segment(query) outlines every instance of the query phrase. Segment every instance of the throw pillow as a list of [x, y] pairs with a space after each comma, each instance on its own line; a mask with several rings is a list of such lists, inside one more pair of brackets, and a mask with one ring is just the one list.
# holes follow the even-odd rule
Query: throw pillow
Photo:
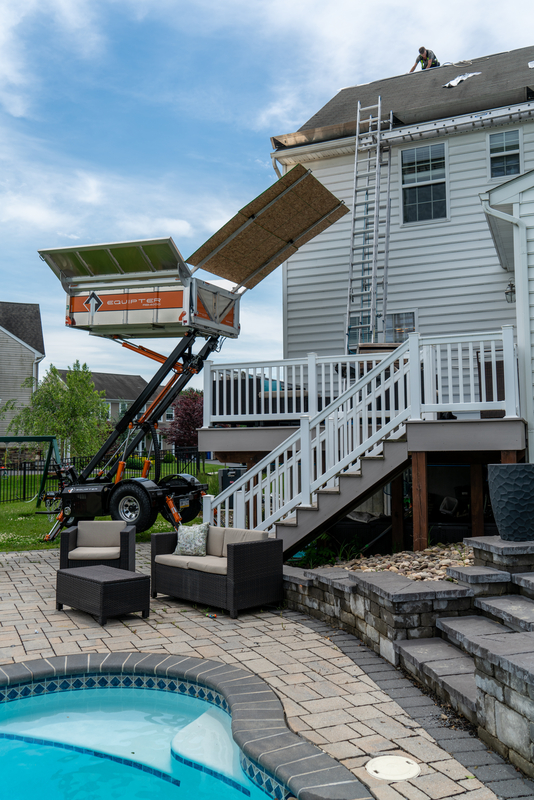
[[209, 527], [209, 523], [204, 523], [190, 526], [179, 525], [178, 536], [177, 543], [174, 554], [178, 555], [195, 556], [206, 556], [206, 543]]

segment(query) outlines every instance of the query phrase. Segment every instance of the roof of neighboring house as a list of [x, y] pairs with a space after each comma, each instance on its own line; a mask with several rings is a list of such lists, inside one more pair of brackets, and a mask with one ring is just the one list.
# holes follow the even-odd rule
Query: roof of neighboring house
[[39, 304], [0, 302], [0, 326], [43, 356], [45, 352]]
[[[147, 385], [147, 381], [139, 375], [130, 375], [93, 372], [91, 373], [96, 391], [104, 391], [106, 400], [116, 400], [133, 401]], [[68, 371], [59, 369], [58, 371], [64, 380]]]
[[[442, 66], [438, 68], [401, 75], [343, 89], [315, 114], [296, 132], [272, 138], [273, 148], [278, 149], [355, 135], [358, 100], [363, 108], [377, 104], [381, 95], [383, 117], [393, 111], [395, 125], [408, 125], [467, 114], [525, 102], [534, 98], [534, 70], [528, 66], [534, 59], [534, 45], [524, 48]], [[445, 88], [445, 84], [464, 74], [480, 72], [464, 80], [452, 88]], [[361, 113], [365, 120], [375, 110]]]

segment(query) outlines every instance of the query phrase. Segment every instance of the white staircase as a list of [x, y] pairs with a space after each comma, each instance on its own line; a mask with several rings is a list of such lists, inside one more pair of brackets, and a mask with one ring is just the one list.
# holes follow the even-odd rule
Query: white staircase
[[[422, 338], [416, 332], [394, 351], [369, 366], [360, 360], [352, 383], [321, 411], [300, 417], [300, 427], [270, 453], [216, 497], [205, 496], [203, 514], [205, 520], [220, 526], [266, 530], [284, 540], [284, 554], [288, 556], [349, 512], [406, 468], [410, 457], [404, 435], [407, 420], [434, 418], [442, 411], [479, 413], [483, 409], [504, 410], [507, 417], [518, 417], [517, 377], [513, 329], [506, 325], [502, 331], [458, 336]], [[498, 361], [503, 363], [505, 399], [487, 400], [484, 383], [478, 381], [477, 364], [490, 364], [494, 375]], [[255, 366], [253, 386], [265, 385], [264, 374]], [[239, 402], [233, 417], [217, 416], [217, 420], [239, 422]], [[301, 385], [297, 392], [303, 397], [311, 383], [308, 375], [308, 387]], [[219, 368], [227, 386], [228, 365]], [[281, 392], [280, 383], [269, 378], [269, 385], [276, 384], [272, 391]], [[323, 397], [328, 395], [328, 380], [321, 382]], [[312, 399], [308, 393], [309, 406], [318, 404]], [[220, 386], [216, 374], [212, 386]], [[272, 408], [279, 411], [280, 405], [271, 402]], [[206, 402], [212, 401], [207, 391]]]

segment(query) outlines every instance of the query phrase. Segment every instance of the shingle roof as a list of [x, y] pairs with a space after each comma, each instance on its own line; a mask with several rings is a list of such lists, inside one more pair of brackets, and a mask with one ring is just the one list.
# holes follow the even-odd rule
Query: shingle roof
[[[380, 94], [382, 101], [382, 109], [386, 114], [392, 110], [398, 124], [406, 125], [456, 116], [521, 103], [534, 98], [534, 70], [527, 65], [534, 60], [534, 45], [524, 48], [443, 66], [422, 72], [419, 68], [413, 73], [383, 79], [366, 84], [343, 89], [305, 123], [296, 133], [273, 137], [272, 142], [275, 149], [354, 135], [358, 99], [363, 107], [375, 105]], [[476, 72], [481, 73], [463, 81], [453, 88], [443, 88], [445, 84], [462, 74]]]
[[0, 302], [0, 326], [35, 350], [40, 354], [44, 356], [45, 352], [39, 304]]
[[[133, 401], [147, 385], [147, 381], [139, 375], [131, 375], [91, 372], [96, 391], [105, 391], [105, 399], [114, 400]], [[68, 371], [59, 369], [58, 371], [64, 380]]]

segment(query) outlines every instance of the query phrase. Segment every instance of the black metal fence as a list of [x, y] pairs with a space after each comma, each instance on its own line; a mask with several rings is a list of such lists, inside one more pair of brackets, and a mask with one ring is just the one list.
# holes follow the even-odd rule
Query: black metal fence
[[[40, 488], [45, 465], [45, 460], [23, 461], [13, 465], [0, 466], [0, 503], [27, 501], [37, 497]], [[181, 473], [195, 474], [205, 471], [205, 453], [199, 453], [196, 448], [179, 448], [172, 460], [166, 460], [163, 455], [161, 466], [161, 477], [172, 474]], [[127, 462], [124, 477], [129, 478], [140, 476], [144, 463], [144, 458], [130, 457]], [[61, 463], [66, 467], [72, 466], [79, 473], [88, 465], [92, 456], [66, 459]], [[56, 490], [58, 486], [58, 480], [52, 464], [50, 465], [45, 484], [45, 490]], [[154, 466], [152, 465], [148, 478], [154, 477]], [[100, 467], [106, 466], [104, 461]]]

